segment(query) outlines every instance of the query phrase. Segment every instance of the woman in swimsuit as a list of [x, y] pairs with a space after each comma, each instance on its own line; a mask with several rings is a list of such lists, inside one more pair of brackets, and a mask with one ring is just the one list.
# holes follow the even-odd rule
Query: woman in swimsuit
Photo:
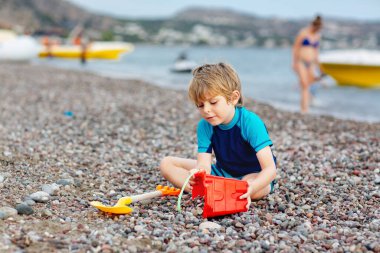
[[317, 80], [316, 79], [314, 73], [316, 67], [319, 66], [318, 56], [319, 52], [319, 42], [321, 37], [320, 32], [322, 25], [322, 20], [320, 16], [317, 16], [311, 23], [308, 27], [303, 28], [298, 34], [295, 40], [293, 47], [293, 61], [292, 66], [294, 70], [297, 74], [300, 82], [301, 90], [301, 113], [307, 113], [309, 108], [310, 98], [310, 85]]

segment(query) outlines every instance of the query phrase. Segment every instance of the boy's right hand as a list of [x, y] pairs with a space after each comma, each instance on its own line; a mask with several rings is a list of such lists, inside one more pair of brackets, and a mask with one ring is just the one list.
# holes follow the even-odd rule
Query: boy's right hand
[[192, 177], [191, 177], [189, 181], [190, 188], [192, 191], [192, 185], [196, 182], [194, 181], [195, 177], [194, 174], [198, 172], [203, 171], [203, 169], [193, 168], [195, 169], [193, 169], [189, 171], [189, 175], [193, 173], [194, 173]]

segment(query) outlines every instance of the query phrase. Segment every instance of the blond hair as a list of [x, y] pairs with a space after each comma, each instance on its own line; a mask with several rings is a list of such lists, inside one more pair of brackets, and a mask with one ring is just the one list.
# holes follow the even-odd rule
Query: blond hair
[[[200, 66], [193, 70], [193, 77], [191, 81], [190, 81], [188, 93], [190, 100], [197, 106], [204, 101], [205, 101], [207, 96], [212, 96], [212, 97], [221, 95], [225, 97], [228, 102], [230, 102], [233, 91], [237, 90], [241, 95], [241, 83], [239, 78], [235, 70], [229, 64], [223, 63], [218, 63], [216, 64], [207, 64]], [[243, 101], [242, 96], [240, 96], [237, 106], [243, 106]]]

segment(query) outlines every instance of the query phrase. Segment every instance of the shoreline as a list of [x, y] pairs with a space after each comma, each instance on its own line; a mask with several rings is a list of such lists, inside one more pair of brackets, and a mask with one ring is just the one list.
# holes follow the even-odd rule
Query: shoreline
[[[0, 63], [0, 169], [0, 225], [0, 251], [12, 251], [24, 250], [30, 252], [52, 251], [69, 252], [102, 251], [106, 252], [125, 251], [135, 252], [223, 250], [235, 252], [262, 251], [367, 251], [380, 252], [379, 233], [380, 217], [376, 210], [380, 197], [380, 124], [337, 119], [330, 116], [303, 115], [279, 110], [269, 105], [248, 100], [244, 107], [255, 112], [264, 120], [274, 144], [273, 150], [278, 160], [278, 184], [275, 192], [264, 199], [253, 203], [250, 211], [208, 220], [221, 225], [220, 229], [199, 229], [204, 220], [201, 216], [203, 205], [201, 200], [191, 200], [189, 195], [184, 195], [181, 214], [175, 210], [176, 201], [174, 197], [155, 199], [151, 202], [133, 204], [134, 211], [130, 215], [108, 216], [88, 205], [89, 201], [96, 200], [113, 205], [119, 197], [151, 191], [158, 184], [168, 184], [158, 172], [160, 158], [169, 155], [194, 158], [196, 154], [195, 128], [200, 116], [188, 100], [186, 92], [159, 87], [137, 80], [121, 80], [92, 74], [37, 65]], [[31, 195], [41, 190], [50, 191], [46, 199], [31, 201]], [[16, 205], [25, 203], [34, 213], [15, 214]]]
[[[186, 84], [185, 87], [181, 81], [181, 85], [175, 84], [170, 84], [168, 78], [161, 77], [158, 79], [152, 79], [152, 77], [146, 76], [148, 77], [128, 74], [127, 75], [113, 72], [115, 70], [109, 70], [105, 71], [99, 70], [99, 66], [95, 69], [88, 69], [87, 66], [75, 65], [68, 65], [62, 66], [59, 64], [53, 66], [59, 69], [79, 71], [80, 72], [91, 73], [103, 77], [129, 81], [138, 80], [165, 89], [170, 89], [186, 91]], [[380, 123], [380, 119], [371, 112], [366, 114], [362, 115], [355, 109], [349, 107], [348, 112], [333, 109], [328, 111], [326, 105], [332, 102], [326, 101], [321, 101], [317, 96], [315, 105], [310, 107], [310, 115], [319, 116], [329, 116], [343, 120], [349, 120], [367, 123]], [[299, 102], [295, 103], [292, 101], [285, 102], [281, 100], [265, 101], [246, 96], [249, 99], [261, 103], [270, 105], [279, 110], [295, 113], [299, 112]], [[326, 92], [325, 89], [337, 89], [331, 84], [327, 87], [320, 90], [320, 92]], [[46, 66], [46, 62], [33, 62], [38, 65]], [[298, 98], [299, 94], [299, 91], [294, 91]], [[96, 64], [92, 65], [96, 67]], [[347, 87], [348, 90], [351, 87]]]

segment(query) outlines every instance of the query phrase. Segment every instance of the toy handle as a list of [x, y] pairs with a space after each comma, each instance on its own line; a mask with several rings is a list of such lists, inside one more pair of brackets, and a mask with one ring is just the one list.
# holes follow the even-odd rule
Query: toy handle
[[159, 185], [156, 187], [156, 191], [146, 193], [138, 195], [130, 196], [129, 198], [131, 199], [131, 203], [149, 199], [161, 196], [167, 196], [169, 195], [174, 196], [178, 196], [180, 189], [179, 189], [172, 187]]
[[173, 187], [159, 185], [156, 187], [156, 191], [157, 190], [161, 191], [163, 196], [177, 196], [179, 195], [181, 190], [177, 188]]
[[131, 196], [130, 197], [132, 201], [130, 202], [136, 202], [144, 200], [150, 199], [161, 196], [163, 195], [161, 191], [157, 190], [158, 191], [150, 192], [143, 194]]

